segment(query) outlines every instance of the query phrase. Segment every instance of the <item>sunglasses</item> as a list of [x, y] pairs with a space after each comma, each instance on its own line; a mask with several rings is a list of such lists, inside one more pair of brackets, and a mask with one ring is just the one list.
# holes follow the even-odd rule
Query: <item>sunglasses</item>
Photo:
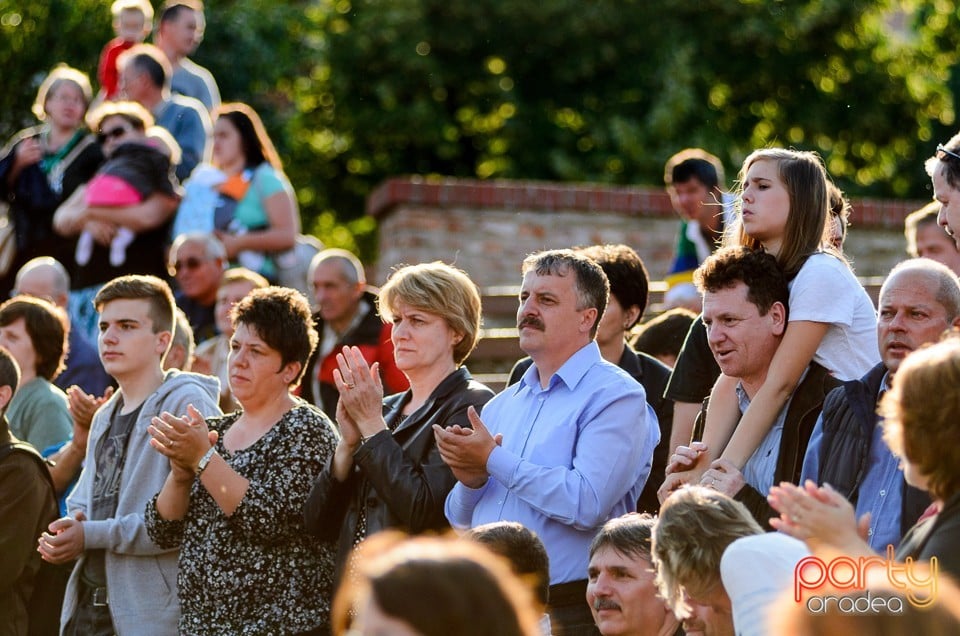
[[115, 139], [121, 137], [128, 132], [128, 128], [123, 126], [119, 126], [107, 131], [101, 130], [96, 137], [101, 145], [110, 139]]
[[182, 261], [179, 260], [169, 267], [168, 271], [171, 276], [175, 276], [185, 269], [192, 271], [198, 268], [206, 262], [206, 260], [193, 257], [189, 257]]
[[953, 151], [949, 150], [941, 144], [938, 144], [936, 151], [936, 158], [939, 160], [943, 160], [949, 157], [956, 160], [960, 160], [960, 154]]

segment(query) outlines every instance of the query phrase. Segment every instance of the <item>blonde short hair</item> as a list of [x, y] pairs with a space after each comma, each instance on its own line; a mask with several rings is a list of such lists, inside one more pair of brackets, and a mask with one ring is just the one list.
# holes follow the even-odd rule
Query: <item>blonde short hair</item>
[[465, 272], [436, 260], [436, 262], [404, 266], [394, 272], [380, 291], [378, 302], [379, 312], [385, 321], [392, 322], [399, 303], [403, 303], [420, 310], [440, 315], [454, 332], [463, 337], [454, 347], [453, 355], [456, 365], [462, 364], [473, 350], [477, 342], [481, 325], [481, 300], [478, 288]]
[[652, 539], [652, 553], [657, 572], [656, 581], [660, 594], [678, 618], [689, 617], [690, 609], [684, 600], [684, 595], [703, 596], [720, 583], [720, 562], [725, 549], [738, 538], [764, 533], [762, 529], [744, 505], [715, 490], [698, 486], [687, 486], [669, 496], [662, 506]]

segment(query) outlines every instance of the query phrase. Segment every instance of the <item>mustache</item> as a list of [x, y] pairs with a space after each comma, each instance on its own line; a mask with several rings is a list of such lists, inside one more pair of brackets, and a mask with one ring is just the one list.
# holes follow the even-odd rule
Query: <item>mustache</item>
[[527, 316], [521, 320], [518, 324], [517, 328], [521, 329], [527, 326], [535, 328], [544, 332], [545, 326], [541, 320], [534, 316]]
[[598, 611], [603, 610], [611, 610], [609, 609], [619, 610], [621, 609], [619, 605], [614, 601], [610, 599], [598, 597], [594, 601], [594, 610]]

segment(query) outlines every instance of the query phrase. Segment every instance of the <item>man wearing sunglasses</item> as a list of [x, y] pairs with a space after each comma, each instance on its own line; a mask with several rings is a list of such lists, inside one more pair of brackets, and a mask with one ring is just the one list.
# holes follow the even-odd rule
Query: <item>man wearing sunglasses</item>
[[169, 251], [168, 272], [176, 281], [177, 289], [175, 293], [176, 302], [186, 315], [194, 332], [195, 339], [198, 344], [218, 334], [214, 311], [217, 293], [227, 262], [225, 249], [222, 243], [212, 234], [198, 233], [181, 234], [175, 239]]

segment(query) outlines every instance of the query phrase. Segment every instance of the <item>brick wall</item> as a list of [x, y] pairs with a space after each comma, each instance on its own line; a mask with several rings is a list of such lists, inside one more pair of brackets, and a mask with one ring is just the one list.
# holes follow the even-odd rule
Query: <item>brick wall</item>
[[[668, 269], [679, 225], [666, 194], [659, 188], [515, 181], [483, 181], [460, 179], [427, 179], [415, 176], [388, 179], [369, 196], [366, 212], [378, 218], [380, 230], [380, 257], [375, 269], [375, 281], [381, 284], [395, 265], [440, 260], [462, 267], [482, 287], [519, 285], [519, 265], [525, 255], [535, 251], [596, 243], [627, 243], [641, 255], [653, 279], [661, 279]], [[904, 255], [903, 218], [926, 202], [855, 199], [846, 249], [859, 276], [884, 276]]]

